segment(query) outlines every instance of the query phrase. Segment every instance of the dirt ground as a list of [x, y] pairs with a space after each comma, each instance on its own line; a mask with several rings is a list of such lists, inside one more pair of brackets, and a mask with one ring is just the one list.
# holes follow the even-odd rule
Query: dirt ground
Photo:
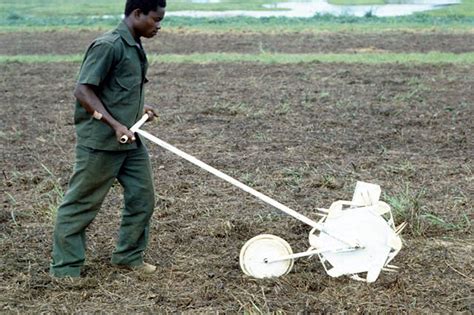
[[[269, 34], [251, 33], [197, 33], [182, 31], [169, 32], [165, 30], [155, 39], [146, 42], [148, 52], [181, 54], [219, 52], [254, 53], [264, 52], [297, 53], [348, 53], [361, 51], [410, 52], [420, 52], [439, 51], [457, 53], [470, 52], [474, 51], [474, 34], [468, 33], [457, 34], [433, 33], [388, 32], [378, 33], [322, 33], [318, 34], [304, 33]], [[0, 54], [8, 55], [23, 54], [68, 54], [83, 53], [91, 41], [103, 32], [98, 31], [81, 30], [73, 31], [22, 32], [13, 35], [9, 32], [0, 32]]]
[[[328, 207], [334, 200], [350, 199], [357, 179], [380, 184], [386, 200], [395, 208], [397, 222], [407, 221], [409, 225], [404, 232], [404, 247], [392, 263], [400, 267], [399, 273], [384, 273], [371, 285], [344, 278], [330, 278], [316, 258], [298, 259], [291, 273], [278, 279], [257, 280], [244, 276], [239, 267], [239, 251], [247, 240], [261, 233], [275, 234], [287, 240], [295, 251], [307, 250], [309, 227], [271, 207], [153, 144], [148, 144], [153, 164], [157, 200], [146, 259], [158, 265], [158, 273], [144, 277], [112, 267], [109, 262], [117, 234], [122, 200], [120, 185], [113, 187], [96, 219], [88, 230], [88, 249], [83, 281], [74, 285], [52, 281], [48, 274], [54, 213], [71, 174], [74, 159], [73, 90], [79, 64], [67, 63], [39, 64], [1, 64], [1, 184], [3, 206], [0, 210], [0, 310], [5, 313], [108, 312], [173, 312], [180, 311], [277, 312], [437, 312], [474, 311], [473, 288], [472, 184], [474, 72], [473, 65], [389, 65], [327, 64], [267, 65], [247, 63], [219, 64], [153, 64], [148, 75], [147, 102], [158, 106], [161, 120], [145, 128], [157, 136], [313, 219], [316, 207]], [[66, 37], [56, 45], [50, 43], [57, 36], [36, 33], [35, 37], [46, 43], [35, 51], [27, 46], [1, 45], [0, 53], [80, 53], [89, 39], [81, 39], [81, 49]], [[467, 44], [454, 48], [458, 43], [472, 40], [453, 35], [442, 40], [436, 37], [421, 40], [419, 46], [390, 38], [383, 47], [407, 47], [407, 51], [439, 50], [446, 43], [446, 51], [468, 50]], [[218, 40], [208, 45], [193, 40], [168, 44], [172, 53], [202, 52], [219, 47]], [[292, 53], [300, 39], [274, 36], [265, 39], [268, 48]], [[353, 47], [347, 43], [333, 50], [338, 51], [374, 46], [373, 40], [354, 38]], [[331, 44], [324, 48], [315, 42], [303, 48], [314, 51], [332, 51]], [[241, 42], [252, 43], [257, 39], [241, 37]], [[17, 43], [1, 34], [1, 42]]]

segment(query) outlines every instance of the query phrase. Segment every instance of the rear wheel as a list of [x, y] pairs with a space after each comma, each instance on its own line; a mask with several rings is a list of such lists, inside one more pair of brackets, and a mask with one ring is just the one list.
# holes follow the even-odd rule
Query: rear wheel
[[293, 266], [294, 260], [292, 259], [282, 260], [284, 261], [268, 262], [268, 261], [293, 254], [291, 247], [286, 241], [279, 237], [269, 234], [263, 234], [255, 237], [246, 242], [242, 248], [240, 254], [240, 265], [243, 272], [247, 275], [257, 278], [269, 278], [282, 276], [290, 272]]

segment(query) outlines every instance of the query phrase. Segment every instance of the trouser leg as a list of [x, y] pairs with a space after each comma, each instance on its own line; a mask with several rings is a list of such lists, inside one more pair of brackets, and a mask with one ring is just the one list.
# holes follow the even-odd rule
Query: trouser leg
[[85, 230], [95, 217], [120, 168], [121, 163], [120, 156], [112, 157], [112, 153], [104, 151], [100, 151], [78, 146], [76, 149], [76, 161], [73, 175], [70, 180], [69, 184], [69, 188], [62, 203], [58, 209], [57, 213], [53, 238], [53, 245], [52, 262], [50, 268], [50, 272], [53, 276], [60, 277], [69, 276], [76, 277], [80, 275], [80, 269], [84, 262], [85, 258], [86, 239]]
[[143, 260], [143, 252], [148, 244], [149, 226], [149, 222], [154, 209], [154, 191], [151, 167], [147, 150], [144, 145], [140, 145], [138, 149], [129, 151], [117, 177], [124, 189], [124, 206], [122, 214], [122, 219], [117, 244], [112, 256], [112, 264], [135, 266], [142, 264]]

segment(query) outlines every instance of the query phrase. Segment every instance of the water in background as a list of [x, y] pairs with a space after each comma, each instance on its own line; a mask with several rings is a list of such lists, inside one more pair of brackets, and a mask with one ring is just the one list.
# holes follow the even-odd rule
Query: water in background
[[[461, 0], [387, 0], [387, 4], [381, 5], [333, 5], [328, 3], [327, 0], [294, 0], [287, 2], [283, 2], [265, 5], [262, 6], [270, 10], [254, 11], [237, 10], [223, 11], [176, 11], [167, 13], [168, 16], [210, 17], [233, 17], [238, 16], [261, 17], [311, 17], [317, 14], [329, 14], [337, 16], [345, 15], [356, 16], [363, 16], [370, 15], [383, 17], [408, 15], [419, 12], [437, 9], [449, 5], [461, 3]], [[197, 3], [219, 3], [221, 0], [190, 0], [190, 2]], [[272, 9], [280, 9], [276, 11], [272, 11]]]

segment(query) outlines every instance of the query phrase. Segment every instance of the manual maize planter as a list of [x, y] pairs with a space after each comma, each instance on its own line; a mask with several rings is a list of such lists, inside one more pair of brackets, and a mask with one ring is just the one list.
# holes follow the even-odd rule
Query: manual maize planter
[[[356, 280], [374, 282], [382, 270], [396, 271], [397, 267], [389, 264], [402, 248], [400, 233], [407, 224], [396, 227], [390, 207], [387, 203], [379, 201], [381, 190], [378, 185], [358, 181], [351, 201], [336, 201], [328, 209], [318, 208], [317, 215], [321, 217], [317, 222], [299, 213], [227, 175], [190, 155], [163, 141], [140, 128], [150, 118], [146, 113], [130, 130], [183, 158], [201, 168], [226, 181], [308, 225], [312, 228], [309, 234], [309, 249], [300, 253], [294, 253], [288, 243], [280, 237], [268, 234], [259, 235], [246, 242], [240, 251], [240, 265], [243, 272], [248, 275], [257, 278], [279, 277], [288, 273], [292, 269], [295, 258], [317, 255], [328, 275], [335, 277], [347, 275]], [[123, 135], [121, 142], [126, 143], [128, 138]]]

